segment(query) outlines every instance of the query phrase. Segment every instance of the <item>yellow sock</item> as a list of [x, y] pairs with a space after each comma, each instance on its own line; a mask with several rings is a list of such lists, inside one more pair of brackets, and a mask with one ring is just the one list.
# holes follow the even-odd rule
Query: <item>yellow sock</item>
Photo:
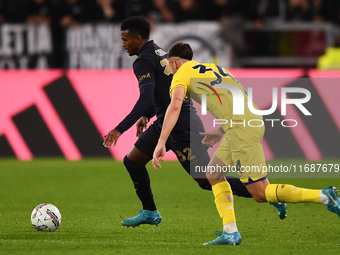
[[228, 198], [228, 196], [232, 195], [232, 191], [230, 186], [228, 182], [224, 181], [216, 184], [212, 186], [212, 190], [215, 198], [215, 203], [219, 214], [223, 222], [223, 225], [233, 222], [237, 222], [236, 221], [233, 202], [229, 202], [227, 198]]
[[320, 201], [320, 190], [310, 189], [298, 188], [292, 185], [284, 184], [270, 184], [266, 187], [265, 194], [266, 198], [268, 202], [280, 202], [299, 203], [304, 202], [319, 203]]

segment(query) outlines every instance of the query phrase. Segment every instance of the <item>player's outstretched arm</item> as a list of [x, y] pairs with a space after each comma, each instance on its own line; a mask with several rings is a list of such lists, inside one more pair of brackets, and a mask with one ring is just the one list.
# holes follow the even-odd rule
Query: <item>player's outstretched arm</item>
[[224, 134], [224, 133], [223, 129], [219, 128], [219, 129], [211, 131], [201, 132], [199, 133], [203, 136], [205, 136], [202, 141], [203, 144], [208, 147], [212, 147], [221, 140]]
[[104, 141], [103, 143], [104, 147], [109, 148], [113, 143], [113, 147], [114, 145], [115, 147], [118, 140], [121, 135], [121, 133], [115, 129], [111, 130], [107, 135], [104, 135]]
[[183, 87], [176, 87], [173, 91], [170, 104], [169, 105], [166, 112], [163, 124], [162, 129], [158, 143], [154, 152], [153, 157], [152, 163], [155, 169], [161, 168], [160, 162], [161, 160], [162, 162], [165, 155], [166, 148], [165, 150], [165, 144], [178, 119], [184, 99], [185, 95], [185, 88]]

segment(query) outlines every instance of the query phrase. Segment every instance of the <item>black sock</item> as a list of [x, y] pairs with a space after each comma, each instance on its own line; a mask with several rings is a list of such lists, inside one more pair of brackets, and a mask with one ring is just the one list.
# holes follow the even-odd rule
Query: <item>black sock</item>
[[228, 181], [230, 185], [234, 195], [241, 197], [252, 198], [252, 196], [247, 189], [243, 183], [241, 182], [239, 178], [231, 176], [225, 176], [226, 180]]
[[[245, 186], [240, 180], [239, 178], [231, 176], [225, 176], [226, 180], [228, 181], [230, 185], [234, 195], [241, 197], [252, 198], [251, 194], [249, 192]], [[202, 189], [207, 190], [212, 190], [211, 185], [209, 182], [210, 181], [208, 181], [204, 183], [199, 185]]]
[[157, 210], [156, 207], [155, 203], [153, 199], [153, 195], [151, 190], [150, 181], [147, 169], [146, 169], [145, 165], [138, 164], [131, 161], [125, 156], [123, 161], [126, 168], [129, 173], [134, 185], [137, 195], [142, 203], [143, 209], [143, 210], [147, 210], [152, 211]]

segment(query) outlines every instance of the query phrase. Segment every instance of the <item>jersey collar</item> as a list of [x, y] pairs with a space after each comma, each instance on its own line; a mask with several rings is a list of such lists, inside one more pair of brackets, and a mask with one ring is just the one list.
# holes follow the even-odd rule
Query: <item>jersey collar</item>
[[154, 44], [153, 40], [149, 40], [151, 41], [146, 42], [141, 48], [138, 55], [139, 56], [142, 52], [143, 51], [150, 46]]
[[185, 62], [180, 68], [183, 66], [187, 66], [188, 64], [188, 66], [193, 65], [199, 63], [194, 60], [190, 60], [190, 61]]

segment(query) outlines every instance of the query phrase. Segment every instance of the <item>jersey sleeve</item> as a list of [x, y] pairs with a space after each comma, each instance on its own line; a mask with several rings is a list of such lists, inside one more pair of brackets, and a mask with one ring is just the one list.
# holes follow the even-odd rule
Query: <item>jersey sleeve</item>
[[133, 109], [132, 110], [124, 119], [115, 129], [121, 133], [122, 134], [127, 130], [138, 120], [143, 116], [149, 117], [155, 115], [151, 112], [152, 110], [151, 109], [153, 105], [154, 99], [154, 86], [148, 85], [149, 86], [145, 86], [140, 89], [140, 96]]
[[156, 112], [153, 106], [152, 105], [149, 109], [144, 115], [146, 117], [150, 120], [152, 117], [156, 115]]
[[183, 70], [179, 69], [175, 74], [173, 77], [171, 84], [170, 91], [170, 97], [172, 96], [173, 90], [177, 87], [184, 87], [185, 89], [185, 94], [188, 98], [190, 95], [190, 79], [189, 75], [186, 74], [185, 70]]
[[136, 77], [138, 81], [139, 87], [140, 89], [146, 85], [152, 84], [151, 85], [155, 86], [155, 75], [154, 66], [151, 60], [146, 58], [137, 58], [133, 65], [133, 69]]

